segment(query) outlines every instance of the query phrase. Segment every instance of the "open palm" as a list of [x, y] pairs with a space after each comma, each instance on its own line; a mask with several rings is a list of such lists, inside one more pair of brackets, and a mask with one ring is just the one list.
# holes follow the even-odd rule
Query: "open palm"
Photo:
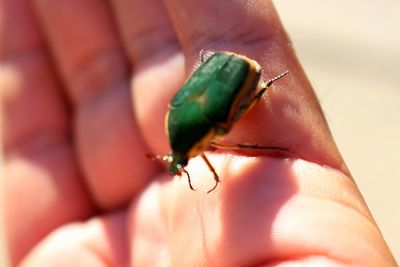
[[[218, 1], [138, 0], [106, 1], [1, 0], [3, 20], [0, 24], [4, 37], [0, 51], [1, 68], [0, 76], [2, 109], [4, 113], [3, 134], [5, 177], [2, 181], [5, 201], [6, 234], [13, 263], [25, 266], [280, 266], [299, 263], [326, 266], [350, 265], [359, 266], [389, 266], [395, 263], [333, 141], [312, 89], [294, 54], [289, 40], [270, 1]], [[267, 80], [288, 69], [291, 74], [272, 86], [257, 105], [237, 123], [223, 142], [234, 144], [252, 143], [289, 148], [289, 153], [283, 157], [260, 151], [214, 151], [206, 153], [222, 180], [214, 192], [204, 193], [215, 184], [212, 175], [200, 158], [191, 159], [187, 168], [197, 191], [191, 191], [185, 177], [171, 178], [163, 168], [145, 158], [146, 153], [163, 155], [169, 152], [168, 140], [164, 132], [164, 118], [168, 103], [198, 62], [200, 49], [233, 51], [257, 60], [263, 68], [263, 77]]]

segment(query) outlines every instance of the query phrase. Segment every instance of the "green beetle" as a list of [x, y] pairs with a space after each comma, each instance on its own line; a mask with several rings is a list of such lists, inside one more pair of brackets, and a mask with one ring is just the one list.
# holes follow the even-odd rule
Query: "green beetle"
[[[253, 145], [226, 145], [218, 144], [212, 141], [214, 137], [228, 133], [237, 120], [258, 101], [267, 88], [275, 81], [286, 75], [288, 71], [266, 82], [260, 82], [261, 68], [257, 62], [242, 55], [229, 52], [216, 52], [203, 62], [171, 100], [166, 117], [166, 130], [172, 151], [161, 159], [167, 163], [170, 175], [177, 175], [181, 176], [183, 172], [187, 175], [190, 187], [193, 191], [189, 174], [184, 168], [188, 163], [190, 158], [201, 155], [214, 177], [216, 183], [214, 187], [210, 189], [208, 193], [215, 189], [220, 180], [213, 167], [203, 152], [210, 146], [220, 148], [237, 149], [241, 148], [286, 150], [282, 148]], [[259, 88], [258, 94], [254, 92]]]

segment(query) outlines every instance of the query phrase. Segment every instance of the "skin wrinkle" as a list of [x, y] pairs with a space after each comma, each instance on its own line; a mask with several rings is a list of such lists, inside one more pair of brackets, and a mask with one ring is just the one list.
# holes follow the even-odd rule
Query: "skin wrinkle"
[[[253, 24], [257, 24], [256, 22], [252, 22], [249, 29], [245, 28], [246, 24], [243, 26], [242, 20], [239, 21], [230, 19], [230, 23], [227, 24], [222, 33], [214, 28], [209, 30], [200, 27], [196, 27], [183, 39], [181, 41], [184, 47], [188, 46], [192, 48], [188, 53], [189, 55], [197, 54], [197, 51], [211, 47], [215, 48], [220, 47], [224, 47], [225, 49], [233, 44], [237, 47], [266, 47], [262, 44], [269, 40], [278, 38], [283, 40], [282, 38], [282, 28], [277, 29], [275, 28], [271, 29], [262, 27], [257, 31], [251, 28]], [[250, 16], [261, 25], [265, 23], [265, 16], [259, 14], [255, 16], [254, 13], [254, 9], [250, 14], [248, 10], [243, 11], [242, 6], [235, 7], [236, 3], [220, 2], [216, 5], [229, 5], [228, 10], [232, 11], [235, 15], [239, 16], [243, 13], [245, 13], [244, 17]], [[210, 15], [211, 18], [217, 18], [227, 16], [226, 12], [218, 13], [224, 8], [211, 8], [213, 9], [201, 10], [198, 13], [210, 14], [215, 13], [214, 15]], [[186, 14], [183, 11], [181, 20], [190, 20], [191, 18]], [[207, 35], [207, 39], [199, 38], [199, 36], [203, 36], [206, 31]], [[181, 7], [177, 6], [174, 10], [174, 12], [180, 11]], [[213, 23], [208, 23], [203, 27], [212, 27]], [[173, 4], [176, 1], [172, 1]], [[267, 12], [263, 10], [262, 12]], [[228, 32], [231, 34], [226, 34]]]
[[48, 130], [46, 130], [41, 133], [30, 134], [30, 135], [15, 142], [12, 146], [8, 147], [4, 146], [4, 160], [7, 161], [12, 160], [19, 157], [39, 157], [42, 155], [49, 153], [49, 151], [57, 150], [61, 147], [68, 147], [72, 144], [68, 138], [68, 135], [63, 135], [63, 132], [52, 134], [48, 134]]
[[[81, 105], [88, 101], [92, 100], [98, 95], [104, 94], [116, 87], [117, 84], [125, 81], [130, 71], [127, 63], [124, 59], [123, 53], [121, 52], [119, 47], [113, 47], [102, 51], [83, 59], [77, 64], [76, 71], [69, 76], [70, 82], [70, 87], [75, 89], [70, 90], [73, 103]], [[112, 76], [108, 75], [112, 71]]]
[[[279, 267], [281, 263], [285, 265], [282, 266], [287, 266], [291, 266], [287, 264], [293, 263], [293, 266], [300, 266], [300, 264], [307, 264], [307, 262], [314, 262], [316, 258], [322, 260], [320, 264], [324, 264], [320, 266], [345, 266], [348, 262], [339, 259], [335, 259], [329, 258], [325, 255], [320, 254], [316, 253], [311, 254], [313, 255], [303, 256], [294, 256], [289, 258], [285, 257], [276, 258], [271, 260], [261, 260], [260, 262], [247, 265], [244, 266], [249, 267], [254, 267], [252, 266], [261, 267], [274, 267], [278, 266]], [[334, 264], [336, 265], [327, 265], [328, 263]]]
[[376, 225], [371, 216], [367, 213], [365, 209], [360, 209], [360, 207], [356, 205], [353, 205], [348, 201], [338, 198], [332, 198], [326, 199], [328, 198], [322, 198], [320, 195], [307, 193], [309, 194], [306, 195], [311, 198], [315, 198], [323, 202], [329, 203], [333, 205], [339, 205], [339, 206], [349, 210], [356, 216], [361, 215], [361, 216], [368, 225], [371, 226], [371, 229], [376, 229]]
[[[1, 67], [6, 66], [14, 61], [25, 60], [29, 59], [33, 57], [34, 58], [40, 55], [47, 58], [48, 57], [48, 53], [46, 53], [43, 49], [42, 44], [36, 44], [29, 47], [25, 47], [22, 49], [15, 51], [3, 53], [0, 53], [0, 57]], [[2, 51], [0, 48], [0, 52]]]
[[[379, 233], [374, 222], [370, 220], [370, 218], [364, 216], [353, 207], [349, 207], [348, 205], [343, 205], [343, 203], [336, 202], [331, 199], [318, 199], [318, 205], [327, 205], [329, 209], [327, 210], [334, 210], [339, 211], [351, 218], [350, 222], [351, 232], [348, 238], [359, 238], [361, 242], [358, 242], [360, 247], [364, 246], [371, 250], [373, 247], [376, 240], [373, 240], [376, 236], [371, 234], [363, 236], [361, 232], [366, 229], [370, 229], [370, 233], [376, 232], [378, 237]], [[327, 250], [325, 256], [326, 256], [332, 259], [336, 259], [345, 262], [349, 263], [357, 261], [357, 257], [351, 255], [346, 259], [340, 259], [339, 255], [340, 255], [341, 247], [333, 247]], [[309, 202], [313, 201], [313, 197], [306, 196], [302, 199]], [[341, 223], [337, 221], [333, 226], [336, 227], [342, 228]], [[359, 235], [355, 234], [359, 230]], [[324, 231], [320, 234], [325, 235]], [[336, 215], [330, 214], [331, 217]], [[327, 228], [331, 229], [332, 227]], [[358, 227], [354, 226], [358, 225]], [[355, 216], [348, 216], [353, 215]], [[321, 215], [324, 216], [324, 214]]]
[[99, 244], [97, 243], [92, 243], [91, 240], [88, 240], [81, 245], [85, 247], [85, 248], [89, 253], [93, 253], [98, 260], [105, 266], [103, 267], [111, 267], [116, 266], [113, 264], [113, 260], [109, 258], [107, 254], [102, 251], [102, 248], [99, 248]]

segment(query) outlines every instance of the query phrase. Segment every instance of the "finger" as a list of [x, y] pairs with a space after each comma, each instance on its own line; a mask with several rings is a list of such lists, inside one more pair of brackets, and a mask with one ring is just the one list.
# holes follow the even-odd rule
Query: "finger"
[[23, 0], [5, 0], [0, 2], [1, 8], [0, 30], [2, 35], [0, 50], [0, 102], [2, 146], [4, 150], [4, 176], [1, 180], [2, 197], [4, 197], [4, 205], [6, 237], [10, 253], [12, 263], [16, 264], [29, 249], [49, 232], [61, 224], [71, 221], [85, 218], [93, 212], [93, 207], [81, 180], [75, 160], [69, 126], [69, 119], [65, 102], [59, 89], [59, 84], [51, 67], [51, 61], [48, 57], [39, 27], [28, 2]]
[[167, 266], [170, 262], [170, 258], [166, 236], [166, 230], [160, 209], [160, 185], [155, 183], [150, 186], [134, 201], [128, 210], [109, 214], [86, 222], [67, 225], [54, 232], [34, 248], [24, 260], [21, 266], [100, 266]]
[[[244, 54], [257, 60], [263, 68], [265, 80], [289, 69], [290, 75], [275, 83], [262, 102], [241, 119], [227, 138], [232, 144], [251, 143], [288, 148], [293, 158], [302, 158], [307, 160], [288, 160], [263, 157], [227, 157], [223, 155], [211, 157], [211, 161], [222, 181], [215, 191], [207, 195], [200, 193], [214, 186], [212, 176], [200, 159], [192, 159], [187, 168], [197, 192], [190, 191], [186, 180], [179, 180], [170, 187], [166, 187], [163, 209], [168, 225], [172, 258], [175, 265], [191, 266], [199, 262], [211, 266], [247, 266], [293, 260], [297, 257], [304, 261], [312, 255], [322, 255], [327, 260], [355, 260], [354, 254], [364, 264], [369, 260], [358, 256], [363, 254], [350, 240], [336, 239], [337, 243], [326, 241], [338, 236], [346, 236], [365, 241], [372, 262], [390, 262], [390, 254], [369, 212], [349, 174], [336, 148], [313, 91], [292, 50], [288, 39], [270, 1], [233, 2], [188, 0], [184, 1], [167, 0], [167, 6], [188, 62], [187, 70], [191, 69], [200, 49], [213, 50], [227, 50]], [[349, 249], [338, 255], [328, 254], [342, 245]], [[350, 235], [358, 223], [362, 223], [356, 235]], [[344, 221], [343, 229], [330, 229]], [[334, 235], [323, 235], [331, 230]], [[298, 162], [304, 163], [300, 169]], [[310, 231], [305, 234], [305, 227]]]
[[74, 135], [76, 139], [77, 152], [83, 174], [97, 204], [104, 208], [112, 208], [126, 203], [132, 195], [140, 191], [148, 181], [154, 171], [154, 166], [145, 157], [146, 148], [133, 115], [129, 89], [129, 71], [130, 67], [119, 41], [119, 37], [110, 11], [106, 2], [93, 0], [87, 1], [57, 1], [39, 0], [35, 2], [44, 28], [49, 39], [50, 45], [66, 86], [67, 92], [73, 104], [74, 114]]
[[24, 267], [35, 266], [40, 266], [44, 267], [49, 266], [74, 266], [78, 267], [83, 266], [101, 267], [106, 266], [129, 266], [128, 245], [126, 235], [126, 212], [117, 212], [82, 223], [77, 223], [64, 226], [51, 234], [36, 246], [23, 261], [20, 266]]
[[[160, 0], [124, 0], [120, 1], [114, 0], [110, 2], [112, 3], [118, 27], [121, 33], [122, 43], [128, 54], [130, 61], [136, 64], [142, 64], [160, 56], [168, 52], [170, 53], [179, 50], [179, 45], [176, 38], [175, 33], [164, 5]], [[138, 67], [135, 64], [135, 69]]]
[[271, 1], [250, 1], [247, 5], [239, 1], [221, 1], [215, 2], [211, 1], [201, 2], [194, 0], [183, 1], [167, 0], [167, 6], [185, 54], [189, 60], [188, 69], [192, 68], [193, 63], [201, 49], [218, 51], [227, 50], [243, 54], [258, 61], [263, 68], [263, 78], [267, 80], [287, 70], [291, 73], [275, 83], [267, 92], [265, 97], [247, 114], [238, 123], [226, 140], [233, 144], [242, 143], [253, 143], [287, 148], [296, 156], [315, 162], [333, 167], [348, 173], [341, 157], [336, 148], [313, 91], [301, 67], [296, 58], [289, 40], [279, 20]]
[[125, 0], [121, 1], [112, 1], [118, 23], [118, 26], [122, 36], [123, 44], [128, 54], [130, 61], [134, 66], [133, 73], [132, 87], [133, 93], [132, 99], [134, 104], [135, 113], [143, 135], [147, 144], [151, 149], [153, 153], [160, 154], [164, 154], [168, 152], [168, 143], [164, 131], [164, 118], [167, 108], [169, 100], [182, 83], [184, 79], [183, 64], [183, 59], [181, 55], [180, 47], [168, 15], [162, 1], [156, 0]]

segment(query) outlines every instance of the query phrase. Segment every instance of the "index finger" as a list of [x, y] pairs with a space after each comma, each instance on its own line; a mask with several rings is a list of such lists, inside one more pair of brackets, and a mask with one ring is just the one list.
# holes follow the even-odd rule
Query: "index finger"
[[[288, 148], [291, 160], [273, 159], [266, 157], [224, 157], [210, 156], [210, 160], [223, 182], [210, 195], [190, 191], [186, 183], [165, 188], [161, 205], [165, 212], [172, 257], [187, 264], [199, 259], [218, 265], [245, 265], [267, 259], [283, 259], [299, 256], [299, 249], [306, 248], [303, 255], [328, 254], [335, 247], [325, 241], [336, 235], [353, 232], [353, 225], [361, 223], [369, 229], [384, 248], [384, 243], [335, 145], [312, 88], [295, 56], [288, 38], [270, 1], [246, 1], [247, 5], [242, 1], [182, 1], [170, 0], [166, 2], [186, 59], [187, 74], [192, 69], [201, 49], [216, 51], [226, 50], [245, 55], [258, 61], [263, 69], [263, 76], [266, 80], [289, 69], [291, 74], [272, 86], [265, 97], [247, 114], [236, 125], [225, 141], [233, 144], [252, 143]], [[194, 187], [210, 177], [209, 172], [199, 159], [192, 159], [187, 169], [194, 177]], [[329, 227], [343, 221], [347, 226], [330, 232], [329, 237], [323, 235]], [[338, 240], [337, 244], [354, 248], [350, 241]], [[356, 257], [343, 251], [342, 258]], [[371, 251], [375, 244], [368, 241]], [[364, 238], [363, 233], [352, 237]]]
[[212, 5], [200, 4], [193, 0], [183, 2], [171, 0], [166, 3], [187, 59], [187, 67], [189, 71], [198, 59], [200, 49], [217, 51], [226, 50], [243, 54], [259, 62], [263, 69], [263, 78], [267, 80], [287, 70], [291, 73], [273, 85], [268, 91], [266, 95], [234, 128], [226, 141], [234, 144], [251, 142], [259, 144], [285, 147], [297, 156], [311, 161], [338, 169], [347, 174], [348, 172], [333, 140], [315, 95], [309, 82], [292, 49], [292, 45], [282, 26], [275, 10], [269, 1], [253, 1], [247, 8], [243, 8], [241, 3], [237, 1], [229, 2], [220, 1]]

